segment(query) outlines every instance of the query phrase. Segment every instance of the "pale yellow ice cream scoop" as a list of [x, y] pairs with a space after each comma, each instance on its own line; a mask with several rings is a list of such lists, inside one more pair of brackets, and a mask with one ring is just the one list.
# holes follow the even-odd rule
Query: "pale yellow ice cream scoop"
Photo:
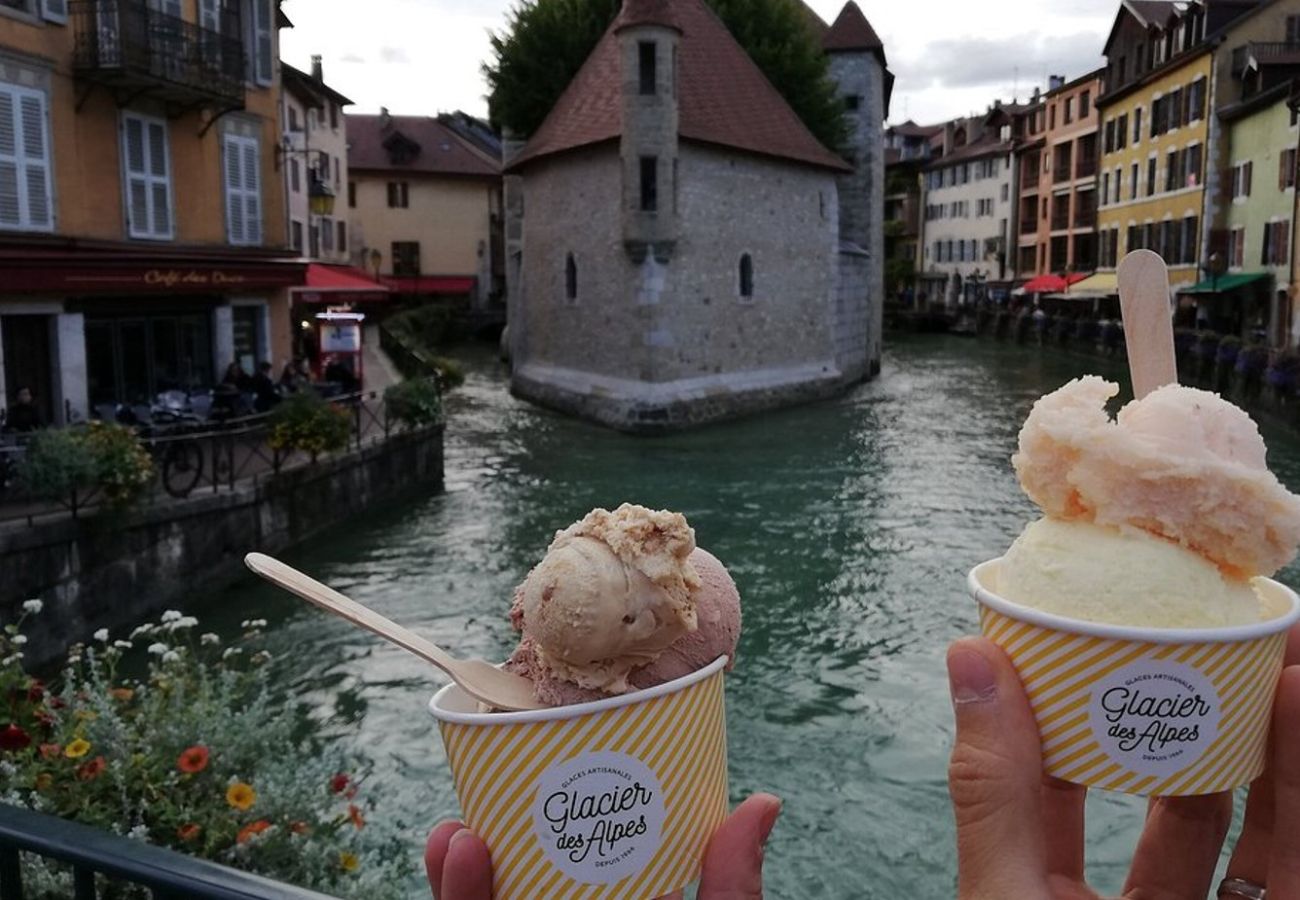
[[696, 610], [691, 591], [699, 587], [699, 577], [688, 559], [695, 548], [694, 533], [680, 514], [626, 504], [612, 512], [599, 508], [557, 535], [543, 560], [531, 571], [517, 592], [511, 613], [524, 636], [536, 647], [540, 663], [558, 677], [587, 689], [615, 693], [626, 692], [628, 671], [651, 662], [679, 637], [696, 629]]

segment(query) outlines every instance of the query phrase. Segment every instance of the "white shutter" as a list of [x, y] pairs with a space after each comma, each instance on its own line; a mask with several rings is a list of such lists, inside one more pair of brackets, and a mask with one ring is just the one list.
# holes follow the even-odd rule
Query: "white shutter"
[[68, 20], [68, 0], [42, 0], [42, 16], [48, 21], [59, 23], [66, 23]]
[[126, 195], [128, 222], [128, 233], [131, 237], [169, 239], [173, 234], [170, 172], [166, 123], [162, 120], [130, 114], [123, 116], [123, 153], [126, 182]]
[[241, 245], [255, 245], [262, 243], [262, 218], [260, 188], [260, 162], [259, 145], [256, 139], [229, 134], [224, 137], [224, 158], [228, 236], [230, 243]]
[[273, 34], [274, 20], [272, 8], [272, 0], [253, 0], [253, 46], [249, 49], [253, 62], [254, 81], [267, 86], [273, 82]]
[[239, 139], [233, 135], [226, 135], [224, 141], [224, 157], [227, 225], [228, 229], [228, 239], [231, 244], [243, 244], [247, 242], [244, 231], [245, 217], [243, 199], [242, 172], [242, 156], [239, 145]]
[[49, 231], [53, 226], [51, 157], [47, 125], [47, 102], [44, 93], [11, 85], [0, 85], [0, 228]]
[[220, 7], [219, 0], [199, 0], [199, 25], [204, 28], [216, 33], [220, 33]]
[[262, 221], [260, 189], [260, 163], [258, 142], [254, 139], [245, 139], [243, 153], [244, 162], [243, 168], [245, 197], [245, 235], [249, 244], [260, 244], [262, 240]]

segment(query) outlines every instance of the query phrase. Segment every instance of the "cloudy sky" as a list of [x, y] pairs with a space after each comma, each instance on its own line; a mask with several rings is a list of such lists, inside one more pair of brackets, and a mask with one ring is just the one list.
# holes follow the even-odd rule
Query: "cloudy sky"
[[[926, 123], [983, 110], [995, 98], [1025, 97], [1050, 74], [1081, 75], [1100, 65], [1102, 45], [1118, 6], [1118, 0], [996, 0], [859, 0], [859, 4], [881, 37], [897, 80], [890, 120], [897, 123], [909, 118]], [[488, 31], [500, 29], [513, 0], [285, 0], [284, 9], [296, 27], [282, 32], [282, 57], [304, 70], [314, 52], [323, 55], [327, 82], [354, 100], [356, 112], [376, 112], [382, 105], [400, 114], [429, 114], [457, 109], [486, 114], [485, 85], [479, 68], [489, 54]], [[833, 21], [844, 0], [806, 0], [827, 22]]]

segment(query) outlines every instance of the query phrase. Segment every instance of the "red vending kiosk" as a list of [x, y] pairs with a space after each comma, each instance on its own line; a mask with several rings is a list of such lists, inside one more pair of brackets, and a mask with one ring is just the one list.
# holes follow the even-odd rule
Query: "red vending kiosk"
[[318, 380], [340, 383], [346, 394], [361, 390], [364, 381], [362, 341], [362, 323], [366, 317], [360, 312], [329, 310], [315, 315], [319, 350], [316, 375]]

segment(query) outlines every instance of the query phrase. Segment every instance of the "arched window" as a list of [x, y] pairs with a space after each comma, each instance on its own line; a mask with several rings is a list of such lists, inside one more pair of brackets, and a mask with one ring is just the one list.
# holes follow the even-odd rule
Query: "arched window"
[[741, 298], [747, 300], [753, 298], [753, 266], [751, 254], [746, 253], [741, 256], [739, 263], [739, 293]]
[[565, 291], [566, 299], [570, 302], [575, 302], [577, 298], [577, 271], [576, 262], [572, 253], [568, 253], [566, 257], [565, 268]]

